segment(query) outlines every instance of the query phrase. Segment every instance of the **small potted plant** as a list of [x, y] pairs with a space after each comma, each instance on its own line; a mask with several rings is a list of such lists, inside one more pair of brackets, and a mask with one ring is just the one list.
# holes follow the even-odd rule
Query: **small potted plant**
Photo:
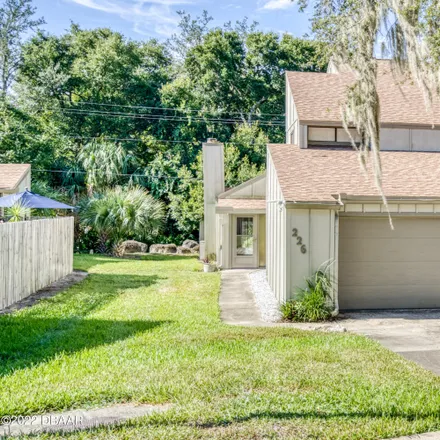
[[213, 272], [216, 270], [217, 264], [216, 266], [215, 256], [214, 254], [210, 254], [203, 259], [204, 271], [206, 273]]

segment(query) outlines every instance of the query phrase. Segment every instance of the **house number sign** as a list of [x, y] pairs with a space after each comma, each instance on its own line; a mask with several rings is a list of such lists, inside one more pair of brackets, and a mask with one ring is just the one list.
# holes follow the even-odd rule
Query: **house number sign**
[[298, 230], [297, 228], [293, 228], [292, 233], [292, 237], [296, 238], [297, 242], [296, 244], [299, 246], [300, 246], [300, 250], [303, 254], [307, 253], [307, 248], [305, 244], [303, 244], [302, 240], [303, 240], [301, 236], [298, 235]]

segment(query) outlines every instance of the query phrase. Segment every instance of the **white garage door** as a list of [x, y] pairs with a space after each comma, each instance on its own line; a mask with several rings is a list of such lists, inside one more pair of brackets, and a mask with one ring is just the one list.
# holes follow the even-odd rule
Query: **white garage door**
[[339, 301], [340, 309], [417, 308], [440, 307], [440, 219], [414, 218], [393, 218], [395, 230], [391, 229], [387, 218], [340, 217], [339, 268]]

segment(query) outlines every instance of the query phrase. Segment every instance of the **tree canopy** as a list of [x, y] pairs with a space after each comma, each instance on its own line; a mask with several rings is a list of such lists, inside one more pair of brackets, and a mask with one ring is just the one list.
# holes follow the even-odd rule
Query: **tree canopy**
[[[82, 197], [103, 194], [115, 188], [136, 184], [167, 205], [163, 240], [175, 237], [196, 237], [203, 214], [201, 143], [209, 137], [214, 137], [225, 143], [226, 181], [227, 186], [236, 185], [264, 171], [267, 141], [278, 142], [284, 140], [284, 70], [322, 71], [327, 67], [327, 52], [324, 44], [259, 30], [257, 25], [246, 20], [214, 28], [208, 12], [196, 18], [181, 11], [179, 31], [168, 41], [162, 42], [152, 39], [133, 41], [107, 28], [85, 30], [74, 23], [63, 35], [56, 36], [39, 29], [20, 49], [20, 60], [11, 91], [0, 103], [0, 161], [32, 163], [34, 178], [72, 198], [75, 204]], [[30, 8], [29, 25], [42, 25], [39, 20], [34, 21], [30, 0], [8, 0], [25, 4]], [[0, 59], [4, 49], [0, 46]]]

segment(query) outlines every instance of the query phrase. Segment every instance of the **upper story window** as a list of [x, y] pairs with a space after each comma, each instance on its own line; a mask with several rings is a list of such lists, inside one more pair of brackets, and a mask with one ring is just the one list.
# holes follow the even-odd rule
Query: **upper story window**
[[[347, 146], [351, 145], [351, 141], [349, 135], [343, 127], [330, 127], [308, 126], [308, 145], [313, 146]], [[359, 134], [357, 133], [356, 129], [352, 128], [348, 130], [355, 141], [355, 142], [359, 142], [360, 140]]]

